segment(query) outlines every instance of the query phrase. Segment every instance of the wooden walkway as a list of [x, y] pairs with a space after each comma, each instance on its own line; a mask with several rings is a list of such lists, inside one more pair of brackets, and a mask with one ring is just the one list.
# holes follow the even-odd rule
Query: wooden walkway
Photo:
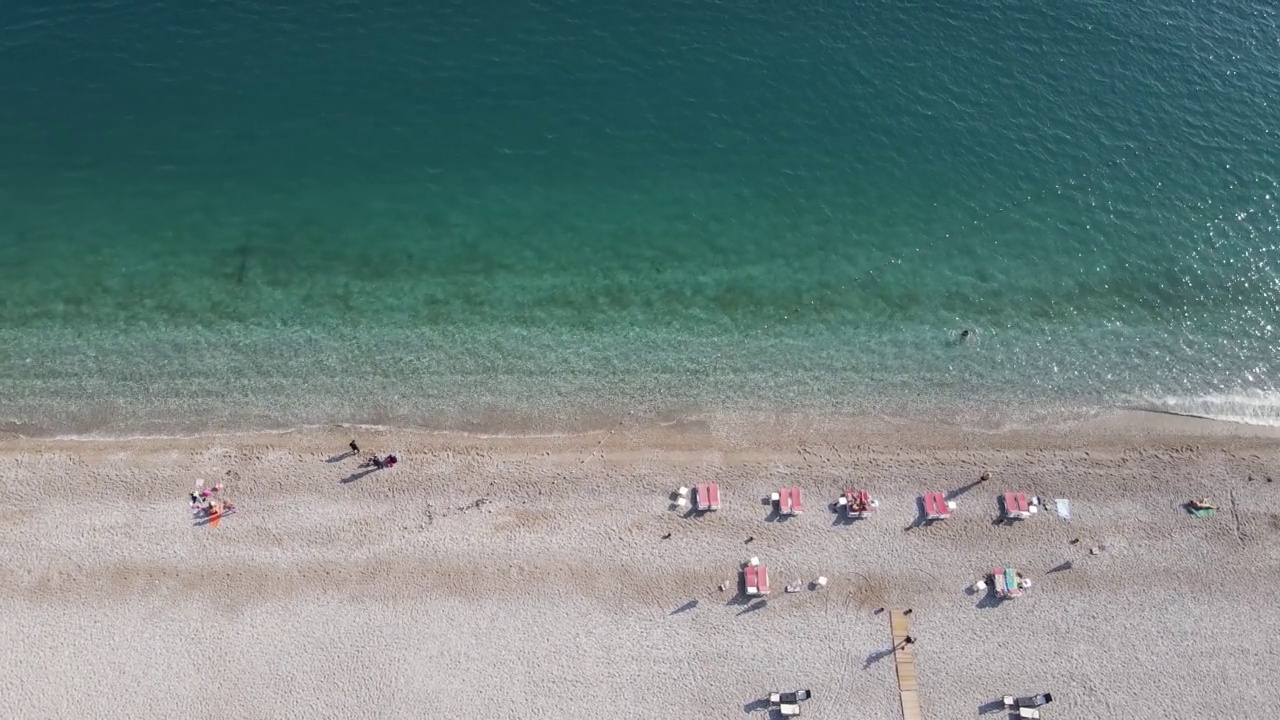
[[904, 720], [922, 720], [923, 715], [919, 704], [917, 675], [914, 663], [914, 645], [908, 645], [903, 642], [910, 633], [910, 624], [907, 616], [901, 611], [895, 610], [890, 613], [891, 632], [893, 639], [894, 655], [901, 701], [902, 711]]

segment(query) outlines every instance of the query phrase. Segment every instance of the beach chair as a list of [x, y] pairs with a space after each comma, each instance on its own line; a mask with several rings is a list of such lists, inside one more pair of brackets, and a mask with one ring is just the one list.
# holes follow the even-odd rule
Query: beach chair
[[1012, 568], [996, 568], [991, 571], [993, 586], [997, 597], [1004, 598], [1018, 597], [1022, 595], [1022, 590], [1019, 584], [1019, 579], [1017, 571]]
[[1018, 710], [1017, 717], [1038, 720], [1041, 718], [1041, 714], [1038, 709], [1023, 707], [1019, 707]]
[[779, 492], [773, 493], [771, 498], [774, 503], [779, 514], [788, 516], [801, 514], [803, 511], [803, 505], [801, 495], [801, 491], [799, 487], [783, 487]]
[[870, 514], [875, 508], [874, 501], [869, 497], [869, 493], [865, 490], [846, 490], [843, 496], [837, 500], [837, 506], [842, 507], [847, 518], [862, 518]]
[[1026, 519], [1030, 517], [1033, 511], [1033, 507], [1030, 503], [1027, 493], [1021, 492], [1004, 492], [1003, 497], [1004, 516], [1009, 520]]
[[954, 503], [947, 500], [945, 494], [940, 492], [928, 492], [922, 496], [925, 518], [930, 521], [946, 519], [950, 517], [954, 508]]
[[720, 509], [720, 500], [718, 484], [714, 483], [698, 484], [695, 489], [695, 509], [701, 512], [711, 511]]
[[744, 588], [747, 595], [752, 596], [762, 596], [770, 593], [767, 566], [748, 564], [743, 570], [744, 580]]
[[801, 714], [800, 706], [801, 702], [810, 698], [812, 693], [806, 689], [793, 692], [779, 693], [771, 693], [769, 697], [770, 704], [776, 706], [780, 715], [785, 716], [797, 716]]
[[1040, 707], [1051, 702], [1053, 698], [1051, 693], [1042, 693], [1038, 695], [1018, 697], [1016, 700], [1017, 707], [1034, 708]]

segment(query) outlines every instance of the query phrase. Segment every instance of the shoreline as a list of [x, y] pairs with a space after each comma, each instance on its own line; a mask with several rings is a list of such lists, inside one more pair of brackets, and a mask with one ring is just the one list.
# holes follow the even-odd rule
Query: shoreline
[[472, 421], [473, 429], [462, 429], [453, 424], [439, 427], [382, 425], [363, 423], [312, 424], [293, 428], [214, 431], [190, 433], [119, 435], [106, 434], [26, 435], [11, 431], [0, 431], [0, 451], [25, 444], [94, 443], [244, 441], [260, 438], [288, 438], [334, 436], [348, 434], [429, 439], [491, 441], [567, 440], [627, 429], [657, 429], [692, 424], [739, 427], [762, 424], [829, 434], [847, 433], [892, 445], [927, 446], [938, 440], [1020, 438], [1040, 444], [1069, 445], [1073, 436], [1082, 444], [1087, 442], [1192, 438], [1280, 439], [1280, 428], [1168, 411], [1127, 408], [1074, 414], [1060, 419], [998, 427], [986, 427], [958, 422], [941, 422], [899, 417], [846, 415], [804, 411], [696, 413], [681, 415], [671, 413], [658, 417], [636, 414], [584, 421], [577, 427], [551, 431], [535, 429], [540, 423], [530, 422], [522, 432], [508, 423], [487, 426]]

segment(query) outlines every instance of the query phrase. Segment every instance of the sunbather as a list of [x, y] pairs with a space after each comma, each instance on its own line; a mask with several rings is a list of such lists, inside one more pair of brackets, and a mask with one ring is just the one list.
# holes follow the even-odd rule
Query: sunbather
[[1211, 499], [1207, 497], [1199, 499], [1193, 500], [1189, 503], [1192, 509], [1199, 510], [1217, 510], [1216, 506], [1212, 504]]

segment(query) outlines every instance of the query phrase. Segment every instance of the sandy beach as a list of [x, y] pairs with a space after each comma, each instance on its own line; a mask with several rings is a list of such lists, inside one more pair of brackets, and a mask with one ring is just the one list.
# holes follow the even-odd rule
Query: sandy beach
[[[769, 717], [768, 691], [809, 688], [805, 717], [901, 718], [887, 609], [910, 609], [921, 704], [927, 718], [1005, 717], [991, 704], [1005, 694], [1053, 693], [1044, 718], [1262, 718], [1280, 709], [1272, 684], [1280, 666], [1280, 613], [1274, 612], [1280, 557], [1280, 437], [1275, 430], [1131, 413], [1055, 428], [978, 433], [956, 428], [781, 415], [661, 421], [635, 418], [567, 436], [354, 431], [365, 450], [402, 454], [396, 468], [363, 473], [345, 449], [353, 431], [341, 428], [279, 434], [136, 440], [0, 439], [0, 547], [0, 716], [16, 718], [128, 717], [133, 718], [716, 718]], [[196, 479], [223, 483], [239, 510], [215, 528], [194, 525], [187, 497]], [[999, 525], [998, 495], [1007, 490], [1070, 500], [1070, 520], [1048, 511], [1014, 525]], [[968, 588], [992, 567], [1023, 570], [1035, 583], [1022, 598], [996, 605]], [[693, 518], [671, 508], [670, 492], [700, 482], [720, 483], [722, 510]], [[866, 487], [882, 503], [873, 518], [844, 524], [827, 507], [844, 488]], [[765, 603], [738, 598], [738, 568], [753, 555], [769, 566], [774, 590]], [[920, 492], [950, 492], [958, 504], [953, 519], [925, 527], [917, 525]], [[804, 488], [806, 513], [779, 521], [761, 500], [784, 484]], [[1222, 507], [1212, 519], [1193, 519], [1180, 504], [1209, 495]], [[784, 593], [784, 584], [828, 577], [824, 589]]]

